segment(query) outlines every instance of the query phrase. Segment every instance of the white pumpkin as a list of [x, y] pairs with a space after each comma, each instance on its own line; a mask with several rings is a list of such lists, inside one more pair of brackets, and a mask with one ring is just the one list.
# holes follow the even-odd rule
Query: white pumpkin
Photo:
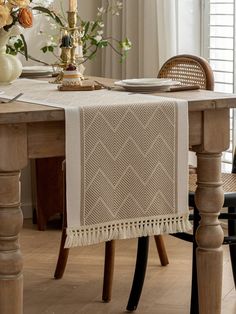
[[20, 34], [20, 30], [18, 26], [14, 27], [14, 25], [7, 33], [2, 27], [0, 30], [0, 84], [9, 84], [20, 76], [22, 72], [22, 65], [20, 61], [17, 57], [12, 55], [6, 54], [6, 45], [8, 41], [8, 40], [11, 36], [15, 36]]
[[[19, 59], [15, 56], [3, 53], [0, 52], [0, 84], [9, 84], [20, 76], [22, 72], [22, 65]], [[0, 50], [1, 52], [1, 48]]]

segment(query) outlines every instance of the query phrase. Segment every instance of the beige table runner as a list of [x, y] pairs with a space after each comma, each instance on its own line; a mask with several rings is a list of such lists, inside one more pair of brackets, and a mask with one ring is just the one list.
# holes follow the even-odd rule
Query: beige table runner
[[7, 98], [23, 91], [22, 100], [35, 103], [65, 108], [66, 115], [66, 150], [67, 172], [67, 214], [68, 226], [66, 247], [92, 244], [113, 239], [123, 239], [142, 236], [166, 233], [172, 233], [189, 230], [187, 198], [188, 168], [187, 164], [188, 152], [188, 106], [186, 101], [160, 97], [155, 96], [103, 90], [90, 92], [58, 92], [55, 85], [51, 85], [46, 82], [22, 79], [9, 86], [3, 87]]

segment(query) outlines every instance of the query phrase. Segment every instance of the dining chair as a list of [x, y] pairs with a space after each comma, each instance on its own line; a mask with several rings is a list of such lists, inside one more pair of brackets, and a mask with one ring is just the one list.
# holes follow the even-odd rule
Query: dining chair
[[[34, 163], [31, 163], [32, 185], [32, 189], [34, 193], [33, 198], [35, 204], [33, 212], [33, 223], [37, 224], [38, 230], [42, 231], [46, 230], [47, 224], [49, 221], [55, 217], [60, 217], [63, 213], [63, 180], [62, 163], [65, 157], [54, 157], [52, 158], [37, 158]], [[61, 223], [61, 219], [56, 220]]]
[[[182, 84], [198, 84], [205, 89], [213, 90], [214, 83], [214, 79], [212, 71], [208, 63], [203, 59], [198, 57], [186, 55], [181, 55], [170, 59], [164, 64], [157, 77], [166, 77], [173, 78], [176, 80], [180, 80]], [[228, 213], [221, 213], [219, 217], [221, 219], [226, 219], [228, 223], [228, 236], [225, 236], [223, 244], [228, 244], [229, 246], [231, 262], [235, 286], [236, 286], [236, 151], [235, 149], [233, 161], [232, 173], [222, 173], [222, 177], [224, 194], [224, 207], [228, 208]], [[189, 172], [189, 207], [193, 208], [193, 212], [190, 216], [190, 218], [193, 222], [193, 234], [185, 233], [178, 233], [172, 235], [178, 238], [193, 243], [192, 250], [192, 272], [191, 305], [190, 314], [199, 314], [197, 281], [196, 252], [197, 244], [195, 240], [195, 235], [200, 219], [199, 213], [194, 201], [194, 197], [196, 188], [197, 174], [197, 168], [195, 174], [192, 168]], [[138, 246], [136, 264], [133, 282], [127, 308], [127, 310], [132, 311], [137, 308], [143, 285], [147, 262], [148, 254], [148, 237], [138, 239]], [[193, 78], [194, 74], [189, 74], [190, 78], [188, 81], [186, 76], [189, 72], [184, 65], [186, 61], [193, 69], [198, 66], [198, 72], [201, 68], [204, 73], [197, 73], [195, 79]], [[161, 235], [155, 236], [156, 244], [162, 241], [162, 246], [161, 250], [157, 247], [159, 255], [165, 249], [164, 242]], [[145, 252], [145, 259], [142, 255], [142, 251]], [[200, 77], [201, 79], [198, 83], [197, 78]], [[143, 276], [140, 280], [140, 273]], [[204, 76], [206, 81], [202, 80]], [[171, 72], [167, 72], [169, 68]]]
[[[60, 246], [56, 267], [54, 274], [54, 279], [62, 279], [66, 266], [69, 254], [69, 248], [65, 248], [66, 236], [67, 221], [66, 200], [66, 164], [64, 160], [62, 164], [63, 178], [63, 213], [62, 230]], [[103, 286], [102, 297], [103, 302], [109, 302], [111, 299], [112, 286], [114, 266], [115, 240], [110, 240], [112, 241], [105, 242], [105, 248], [104, 269]]]
[[[165, 62], [161, 68], [158, 73], [158, 78], [169, 78], [174, 80], [180, 82], [181, 85], [199, 85], [200, 89], [210, 90], [214, 90], [214, 75], [212, 70], [207, 60], [199, 56], [183, 54], [172, 57]], [[162, 266], [166, 266], [169, 262], [164, 243], [163, 237], [161, 235], [157, 236], [154, 236], [158, 253], [161, 261], [165, 261], [166, 262], [161, 262]], [[189, 172], [194, 174], [195, 170], [194, 167], [190, 165], [189, 168]]]

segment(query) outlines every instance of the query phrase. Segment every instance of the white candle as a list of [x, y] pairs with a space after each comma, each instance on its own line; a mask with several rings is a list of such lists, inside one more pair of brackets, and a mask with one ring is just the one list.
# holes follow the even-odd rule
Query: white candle
[[78, 57], [83, 57], [83, 49], [82, 45], [78, 45]]
[[77, 0], [69, 0], [69, 12], [75, 12], [77, 9]]

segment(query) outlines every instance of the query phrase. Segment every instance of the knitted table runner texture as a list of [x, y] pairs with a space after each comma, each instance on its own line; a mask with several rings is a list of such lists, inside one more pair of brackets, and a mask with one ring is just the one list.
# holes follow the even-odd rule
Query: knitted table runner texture
[[114, 239], [123, 239], [167, 233], [183, 232], [189, 230], [191, 226], [188, 220], [188, 122], [188, 106], [187, 101], [149, 95], [104, 90], [88, 92], [60, 92], [56, 90], [56, 86], [46, 82], [22, 79], [2, 88], [5, 92], [4, 97], [9, 98], [19, 92], [23, 92], [22, 101], [64, 108], [66, 116], [66, 157], [67, 199], [67, 223], [68, 221], [66, 247], [80, 246], [93, 244]]

